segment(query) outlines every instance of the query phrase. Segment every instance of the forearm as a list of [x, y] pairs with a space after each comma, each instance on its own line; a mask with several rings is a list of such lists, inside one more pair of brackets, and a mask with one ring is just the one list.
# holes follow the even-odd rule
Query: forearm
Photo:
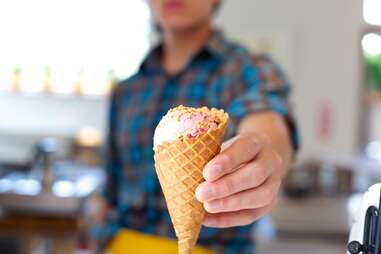
[[244, 134], [242, 133], [252, 132], [256, 133], [264, 138], [269, 145], [271, 145], [274, 150], [280, 158], [282, 165], [283, 174], [285, 174], [289, 168], [292, 161], [294, 151], [293, 150], [289, 130], [286, 123], [284, 118], [280, 115], [276, 113], [272, 112], [263, 112], [249, 115], [243, 119], [240, 123], [238, 130], [238, 134]]

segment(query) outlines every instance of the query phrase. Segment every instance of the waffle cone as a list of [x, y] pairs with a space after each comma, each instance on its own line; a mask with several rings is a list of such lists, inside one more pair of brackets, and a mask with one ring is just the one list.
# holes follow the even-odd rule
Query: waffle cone
[[205, 212], [202, 203], [198, 202], [195, 197], [195, 191], [198, 185], [204, 181], [202, 172], [204, 167], [220, 150], [228, 120], [228, 115], [222, 110], [202, 108], [202, 110], [215, 115], [220, 121], [218, 128], [209, 131], [194, 138], [184, 137], [173, 142], [158, 145], [155, 151], [155, 167], [166, 201], [178, 241], [179, 254], [191, 254], [198, 238]]

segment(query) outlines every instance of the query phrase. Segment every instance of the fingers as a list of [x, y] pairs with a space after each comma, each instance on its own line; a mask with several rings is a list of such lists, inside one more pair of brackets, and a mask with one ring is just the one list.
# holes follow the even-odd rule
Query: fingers
[[214, 182], [205, 182], [200, 184], [196, 190], [196, 197], [200, 202], [204, 202], [223, 198], [242, 191], [254, 188], [261, 185], [268, 177], [272, 173], [271, 168], [267, 167], [260, 161], [254, 161], [244, 166], [238, 170]]
[[276, 205], [277, 199], [275, 198], [270, 204], [264, 207], [256, 209], [251, 209], [233, 212], [220, 213], [214, 214], [206, 214], [203, 224], [208, 227], [222, 228], [226, 228], [230, 227], [247, 225], [252, 223], [264, 215], [268, 212]]
[[205, 180], [211, 182], [216, 180], [223, 176], [231, 173], [244, 163], [251, 161], [258, 154], [262, 147], [261, 142], [257, 136], [252, 135], [243, 135], [232, 141], [228, 141], [225, 146], [225, 149], [205, 166], [203, 173]]
[[221, 151], [223, 151], [227, 149], [227, 148], [231, 146], [231, 144], [235, 142], [239, 137], [240, 136], [236, 136], [224, 142], [221, 146]]
[[207, 212], [212, 213], [230, 212], [257, 208], [264, 207], [270, 204], [274, 199], [276, 197], [280, 187], [281, 180], [276, 178], [269, 179], [263, 184], [257, 188], [252, 189], [244, 191], [234, 195], [221, 199], [213, 200], [209, 202], [204, 202], [204, 207]]

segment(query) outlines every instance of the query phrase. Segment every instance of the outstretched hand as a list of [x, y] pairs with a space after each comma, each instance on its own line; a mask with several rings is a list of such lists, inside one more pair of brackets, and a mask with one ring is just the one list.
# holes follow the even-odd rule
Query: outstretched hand
[[264, 136], [259, 135], [255, 133], [245, 133], [239, 135], [223, 144], [221, 152], [204, 167], [203, 175], [206, 181], [199, 185], [196, 191], [196, 198], [205, 205], [204, 207], [207, 212], [204, 222], [205, 226], [221, 228], [245, 225], [252, 223], [260, 217], [269, 212], [274, 206], [277, 200], [277, 196], [286, 167], [281, 157], [271, 145], [268, 139]]

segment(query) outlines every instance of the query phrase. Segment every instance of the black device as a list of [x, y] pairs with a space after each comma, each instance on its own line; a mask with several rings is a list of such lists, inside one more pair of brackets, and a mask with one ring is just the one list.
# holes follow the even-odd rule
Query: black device
[[354, 254], [381, 254], [381, 218], [380, 214], [381, 202], [381, 194], [378, 208], [374, 206], [370, 206], [367, 210], [364, 225], [363, 239], [363, 243], [356, 241], [351, 241], [347, 246], [349, 253]]

